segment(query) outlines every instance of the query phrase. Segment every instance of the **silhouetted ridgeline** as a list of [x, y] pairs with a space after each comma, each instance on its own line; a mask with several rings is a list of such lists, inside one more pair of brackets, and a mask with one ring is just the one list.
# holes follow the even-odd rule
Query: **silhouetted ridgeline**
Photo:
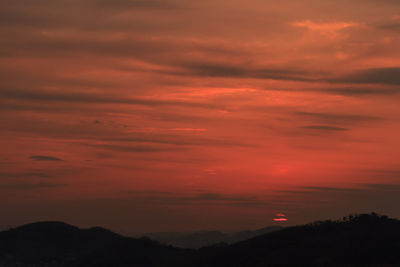
[[181, 232], [162, 232], [148, 233], [144, 235], [148, 237], [153, 240], [157, 241], [162, 244], [171, 245], [175, 247], [197, 249], [205, 246], [209, 246], [214, 244], [223, 243], [231, 244], [250, 239], [250, 238], [282, 229], [282, 227], [278, 226], [271, 226], [260, 229], [251, 231], [252, 230], [243, 231], [232, 233], [225, 233], [217, 231], [202, 231], [189, 233]]
[[291, 227], [258, 236], [254, 238], [231, 245], [221, 244], [202, 248], [198, 250], [182, 249], [162, 245], [149, 239], [136, 239], [124, 237], [111, 232], [102, 228], [81, 229], [59, 222], [46, 222], [30, 224], [6, 231], [0, 232], [0, 266], [136, 266], [145, 267], [149, 266], [166, 267], [170, 266], [181, 267], [223, 267], [300, 266], [400, 266], [400, 221], [375, 214], [347, 216], [342, 220], [317, 222], [302, 226]]
[[156, 242], [149, 239], [136, 239], [124, 237], [102, 228], [98, 227], [83, 230], [73, 226], [60, 222], [39, 222], [0, 232], [0, 266], [185, 266], [185, 259], [193, 253], [192, 251], [187, 251], [160, 245]]

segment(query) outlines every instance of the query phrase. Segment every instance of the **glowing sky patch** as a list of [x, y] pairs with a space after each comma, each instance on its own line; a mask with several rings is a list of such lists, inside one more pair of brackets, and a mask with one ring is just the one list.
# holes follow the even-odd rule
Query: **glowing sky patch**
[[306, 28], [310, 30], [321, 31], [328, 31], [328, 32], [341, 30], [346, 28], [359, 26], [359, 24], [354, 22], [336, 22], [318, 23], [308, 20], [304, 20], [306, 21], [300, 21], [292, 23], [293, 26], [298, 27], [302, 27]]
[[281, 222], [288, 221], [288, 219], [286, 218], [274, 218], [273, 221], [277, 222]]

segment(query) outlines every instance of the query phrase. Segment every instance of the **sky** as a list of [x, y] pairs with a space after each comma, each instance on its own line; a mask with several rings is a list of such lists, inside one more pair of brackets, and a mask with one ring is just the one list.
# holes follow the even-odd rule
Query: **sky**
[[[0, 78], [0, 199], [1, 227], [13, 226], [36, 221], [51, 220], [63, 221], [83, 227], [98, 225], [123, 233], [141, 233], [155, 231], [189, 231], [215, 229], [228, 231], [259, 228], [274, 224], [295, 225], [322, 219], [336, 219], [352, 213], [374, 212], [400, 218], [400, 182], [400, 2], [396, 0], [229, 0], [182, 1], [177, 0], [0, 0]], [[284, 214], [287, 221], [273, 221], [277, 214]]]

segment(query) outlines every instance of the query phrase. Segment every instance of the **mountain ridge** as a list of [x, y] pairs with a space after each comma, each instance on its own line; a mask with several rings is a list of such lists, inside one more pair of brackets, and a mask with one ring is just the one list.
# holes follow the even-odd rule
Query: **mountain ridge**
[[60, 222], [42, 222], [30, 224], [0, 232], [0, 266], [102, 266], [173, 267], [243, 267], [280, 266], [382, 266], [383, 264], [400, 265], [400, 258], [397, 253], [400, 249], [400, 221], [373, 213], [369, 214], [352, 215], [336, 221], [329, 220], [319, 221], [304, 225], [284, 228], [280, 230], [260, 235], [231, 245], [224, 243], [216, 244], [195, 250], [178, 248], [161, 244], [148, 238], [136, 239], [122, 236], [100, 227], [83, 229]]
[[202, 247], [209, 246], [220, 243], [224, 243], [231, 244], [248, 239], [253, 237], [282, 229], [282, 226], [270, 226], [254, 230], [247, 230], [236, 232], [231, 233], [227, 233], [219, 231], [214, 231], [208, 230], [192, 232], [153, 232], [147, 233], [143, 235], [162, 244], [171, 245], [175, 247], [184, 248], [198, 249]]

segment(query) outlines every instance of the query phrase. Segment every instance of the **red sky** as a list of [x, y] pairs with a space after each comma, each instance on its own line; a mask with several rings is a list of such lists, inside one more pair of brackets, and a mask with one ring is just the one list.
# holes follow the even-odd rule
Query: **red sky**
[[400, 2], [396, 0], [294, 0], [272, 1], [267, 0], [195, 1], [171, 0], [2, 0], [0, 15], [0, 76], [0, 147], [0, 226], [15, 225], [41, 220], [60, 220], [81, 226], [99, 225], [123, 232], [169, 231], [211, 229], [231, 230], [262, 227], [271, 224], [276, 213], [285, 213], [289, 224], [304, 223], [319, 219], [336, 218], [352, 213], [373, 211], [400, 218], [400, 210], [397, 204], [400, 200], [400, 104]]

